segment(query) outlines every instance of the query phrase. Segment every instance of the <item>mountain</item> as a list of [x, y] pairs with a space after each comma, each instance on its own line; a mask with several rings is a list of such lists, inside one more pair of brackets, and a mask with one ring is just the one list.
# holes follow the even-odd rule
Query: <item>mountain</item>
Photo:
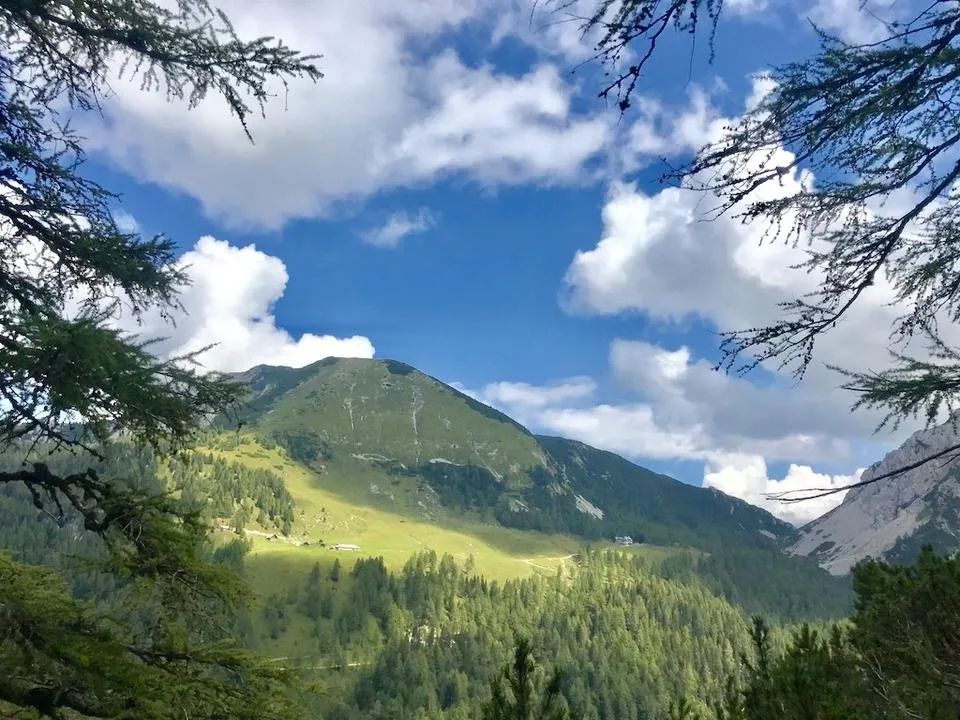
[[238, 376], [249, 384], [253, 393], [252, 403], [242, 411], [240, 419], [255, 424], [264, 432], [289, 445], [307, 461], [331, 457], [333, 452], [347, 452], [353, 457], [402, 469], [427, 465], [472, 466], [483, 469], [507, 489], [528, 484], [527, 468], [547, 466], [536, 439], [515, 421], [401, 362], [329, 358], [300, 369], [260, 366]]
[[262, 436], [286, 446], [293, 457], [329, 474], [361, 462], [382, 472], [393, 491], [395, 507], [424, 514], [463, 513], [484, 516], [508, 526], [548, 532], [569, 532], [586, 537], [612, 539], [614, 535], [635, 535], [662, 542], [704, 545], [735, 535], [743, 542], [765, 544], [794, 540], [795, 529], [761, 509], [718, 492], [690, 486], [638, 466], [618, 456], [564, 438], [536, 436], [504, 414], [401, 362], [357, 359], [327, 359], [301, 369], [259, 366], [239, 376], [251, 386], [251, 399], [238, 418]]
[[[301, 369], [260, 366], [239, 375], [250, 387], [249, 403], [235, 416], [217, 419], [215, 426], [226, 431], [240, 423], [268, 449], [277, 444], [313, 476], [310, 486], [343, 504], [343, 520], [310, 529], [331, 541], [373, 547], [352, 519], [358, 513], [345, 508], [369, 508], [385, 517], [407, 518], [407, 525], [391, 525], [405, 539], [412, 522], [487, 539], [490, 532], [523, 531], [519, 537], [568, 538], [549, 542], [567, 548], [570, 541], [609, 544], [623, 534], [663, 551], [663, 571], [674, 579], [696, 579], [750, 609], [796, 618], [844, 613], [849, 596], [848, 582], [834, 580], [809, 558], [785, 556], [782, 548], [797, 541], [796, 529], [759, 508], [715, 490], [691, 486], [639, 466], [616, 455], [568, 439], [535, 435], [506, 415], [401, 362], [329, 358]], [[305, 490], [293, 494], [308, 498]]]
[[[800, 529], [800, 538], [789, 546], [789, 551], [794, 554], [813, 557], [828, 571], [836, 575], [848, 573], [856, 562], [867, 557], [881, 558], [893, 562], [912, 562], [926, 543], [945, 553], [960, 550], [960, 465], [945, 458], [920, 465], [904, 473], [850, 491], [838, 507]], [[951, 420], [939, 426], [915, 433], [902, 445], [865, 471], [860, 479], [865, 480], [912, 465], [925, 458], [948, 449], [960, 440], [955, 421]]]

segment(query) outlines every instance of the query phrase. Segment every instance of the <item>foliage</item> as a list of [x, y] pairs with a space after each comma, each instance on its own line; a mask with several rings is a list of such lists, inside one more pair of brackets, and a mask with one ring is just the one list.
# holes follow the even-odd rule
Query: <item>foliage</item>
[[[91, 717], [220, 717], [223, 711], [234, 717], [292, 717], [284, 687], [289, 675], [280, 667], [266, 664], [237, 644], [238, 621], [250, 597], [240, 577], [246, 547], [236, 540], [213, 550], [206, 543], [207, 524], [180, 499], [165, 493], [155, 456], [146, 448], [120, 444], [109, 448], [96, 471], [126, 496], [142, 498], [137, 514], [125, 515], [99, 532], [86, 528], [83, 515], [69, 506], [55, 517], [36, 508], [27, 489], [13, 485], [0, 487], [0, 545], [8, 549], [0, 554], [0, 662], [7, 671], [0, 681], [0, 708], [31, 708], [41, 716], [61, 717], [66, 708]], [[84, 458], [63, 452], [49, 456], [51, 471], [66, 478], [85, 464]], [[17, 467], [17, 456], [0, 457], [3, 467]]]
[[795, 631], [784, 652], [776, 656], [769, 639], [769, 629], [758, 617], [752, 627], [753, 658], [743, 660], [744, 675], [732, 674], [713, 714], [719, 720], [766, 720], [773, 717], [784, 720], [879, 720], [883, 718], [955, 718], [960, 710], [960, 655], [956, 632], [960, 625], [960, 558], [943, 558], [926, 547], [914, 567], [901, 567], [875, 561], [863, 562], [855, 568], [856, 609], [850, 621], [823, 633], [804, 625]]
[[538, 667], [534, 659], [531, 643], [526, 637], [518, 636], [512, 662], [507, 664], [501, 673], [491, 681], [491, 699], [485, 706], [482, 714], [483, 720], [565, 720], [568, 716], [561, 692], [563, 675], [557, 670], [538, 689]]
[[123, 606], [81, 605], [51, 571], [0, 557], [0, 652], [5, 675], [0, 682], [0, 703], [60, 718], [65, 710], [102, 717], [271, 717], [275, 675], [233, 648], [215, 646], [207, 619], [236, 608], [244, 595], [236, 577], [202, 557], [206, 526], [198, 514], [166, 495], [155, 495], [129, 481], [103, 478], [90, 466], [57, 473], [54, 463], [37, 459], [41, 442], [103, 458], [118, 435], [168, 453], [184, 447], [198, 424], [231, 404], [240, 388], [235, 381], [198, 369], [195, 355], [161, 361], [153, 354], [151, 340], [122, 334], [112, 323], [119, 309], [138, 320], [147, 309], [170, 313], [188, 276], [175, 262], [174, 241], [161, 236], [146, 239], [118, 227], [109, 207], [118, 198], [81, 174], [85, 149], [68, 124], [75, 114], [96, 109], [114, 74], [195, 106], [211, 91], [223, 98], [246, 131], [249, 113], [263, 109], [271, 82], [295, 77], [320, 78], [313, 60], [267, 37], [245, 42], [237, 37], [225, 16], [202, 0], [179, 0], [172, 8], [144, 0], [26, 1], [0, 0], [0, 402], [0, 450], [27, 447], [26, 462], [0, 472], [0, 487], [25, 487], [36, 510], [100, 543], [100, 570], [124, 596]]
[[[8, 553], [0, 552], [0, 661], [6, 671], [0, 679], [0, 707], [32, 708], [42, 717], [62, 717], [65, 709], [90, 717], [170, 718], [175, 717], [289, 718], [291, 709], [282, 692], [283, 669], [266, 665], [247, 652], [229, 644], [206, 643], [199, 645], [189, 640], [207, 624], [204, 598], [182, 598], [179, 605], [170, 605], [172, 588], [151, 583], [133, 588], [127, 600], [135, 603], [137, 622], [108, 617], [90, 603], [81, 603], [71, 596], [63, 579], [50, 569], [14, 562]], [[216, 624], [206, 630], [217, 632]], [[159, 589], [159, 598], [150, 594]]]
[[[84, 155], [81, 139], [70, 131], [64, 101], [74, 112], [95, 109], [113, 71], [139, 78], [143, 86], [196, 105], [211, 91], [223, 96], [241, 123], [268, 99], [268, 81], [294, 76], [320, 77], [311, 60], [266, 37], [247, 43], [237, 38], [225, 17], [202, 0], [184, 0], [173, 11], [144, 0], [87, 2], [0, 3], [0, 87], [0, 185], [0, 213], [5, 260], [0, 271], [0, 394], [4, 400], [0, 423], [0, 444], [36, 436], [96, 453], [98, 444], [118, 433], [157, 446], [182, 443], [199, 422], [231, 401], [239, 386], [215, 374], [202, 374], [194, 367], [193, 357], [162, 361], [155, 358], [149, 342], [125, 336], [110, 325], [110, 317], [123, 306], [135, 317], [151, 307], [165, 312], [177, 306], [177, 292], [189, 278], [174, 262], [175, 243], [162, 236], [146, 239], [119, 229], [109, 209], [116, 196], [79, 174]], [[99, 492], [95, 480], [79, 476], [60, 486], [35, 466], [36, 485], [74, 504], [69, 492]], [[3, 476], [3, 482], [24, 481], [29, 475]]]
[[[788, 368], [799, 378], [813, 360], [816, 341], [842, 321], [876, 282], [888, 283], [902, 312], [891, 327], [892, 368], [867, 372], [841, 371], [857, 399], [854, 407], [875, 407], [887, 412], [884, 422], [896, 425], [905, 418], [919, 416], [934, 424], [944, 410], [954, 411], [960, 384], [960, 353], [942, 340], [939, 324], [960, 320], [958, 246], [960, 115], [956, 109], [960, 80], [956, 67], [960, 44], [960, 9], [955, 2], [932, 2], [903, 20], [886, 24], [878, 41], [853, 45], [818, 30], [819, 49], [810, 57], [771, 69], [771, 90], [720, 138], [663, 179], [710, 193], [720, 201], [715, 214], [731, 211], [747, 222], [764, 223], [768, 241], [809, 242], [808, 254], [799, 267], [818, 276], [818, 289], [783, 305], [783, 318], [772, 325], [728, 332], [722, 342], [723, 367], [745, 371], [762, 363]], [[618, 91], [623, 110], [660, 38], [671, 27], [701, 35], [706, 25], [712, 37], [723, 7], [721, 0], [599, 0], [585, 27], [602, 29], [597, 57], [612, 66], [615, 80], [603, 93]], [[907, 345], [917, 337], [930, 345], [927, 358], [911, 356]], [[782, 179], [797, 174], [797, 188], [783, 190]], [[617, 65], [627, 54], [632, 58], [627, 70]], [[901, 470], [870, 478], [873, 483]]]
[[742, 607], [751, 614], [758, 613], [787, 622], [797, 622], [814, 618], [833, 619], [847, 615], [852, 608], [852, 595], [850, 577], [832, 577], [816, 565], [815, 559], [795, 558], [793, 562], [784, 562], [783, 550], [773, 547], [748, 548], [744, 547], [726, 548], [718, 546], [707, 556], [688, 553], [678, 553], [663, 560], [656, 572], [668, 579], [701, 583], [734, 604]]
[[[735, 669], [737, 657], [748, 650], [747, 622], [741, 612], [699, 586], [665, 581], [649, 571], [645, 564], [622, 554], [587, 552], [569, 572], [498, 583], [467, 574], [453, 559], [430, 552], [414, 557], [400, 573], [391, 574], [378, 559], [361, 559], [335, 585], [311, 570], [300, 575], [295, 593], [277, 593], [263, 613], [275, 617], [282, 608], [285, 625], [281, 635], [296, 633], [301, 639], [302, 664], [322, 668], [328, 695], [314, 699], [316, 713], [330, 720], [405, 717], [473, 719], [493, 697], [489, 680], [501, 674], [504, 658], [515, 652], [515, 633], [524, 634], [551, 671], [533, 680], [539, 694], [557, 670], [564, 676], [557, 685], [573, 717], [589, 720], [644, 720], [665, 709], [670, 698], [681, 694], [709, 698], [722, 691], [722, 679]], [[329, 602], [329, 617], [308, 615], [313, 589]], [[272, 647], [271, 625], [258, 619], [263, 647]], [[514, 696], [504, 685], [505, 701]]]
[[295, 502], [277, 472], [261, 468], [250, 468], [239, 462], [230, 462], [203, 451], [193, 451], [170, 458], [166, 463], [166, 471], [171, 479], [171, 487], [179, 492], [184, 506], [202, 508], [203, 517], [208, 520], [240, 518], [241, 527], [255, 521], [261, 527], [279, 529], [285, 536], [290, 534], [295, 517]]
[[930, 548], [925, 548], [914, 566], [893, 566], [873, 561], [864, 563], [854, 570], [854, 586], [857, 597], [852, 640], [869, 675], [872, 689], [882, 705], [894, 713], [926, 717], [932, 720], [957, 716], [960, 711], [960, 556], [948, 558], [936, 555]]

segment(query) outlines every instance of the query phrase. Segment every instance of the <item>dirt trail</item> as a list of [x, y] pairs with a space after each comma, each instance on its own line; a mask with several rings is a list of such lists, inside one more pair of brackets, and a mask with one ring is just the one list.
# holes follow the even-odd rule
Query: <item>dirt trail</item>
[[[275, 532], [271, 533], [252, 529], [244, 529], [244, 533], [248, 535], [253, 535], [270, 539], [271, 538], [277, 542], [283, 542], [288, 544], [299, 545], [303, 543], [306, 538], [297, 539], [290, 537], [284, 537], [281, 533]], [[233, 532], [234, 530], [230, 525], [221, 524], [217, 527], [220, 531]]]
[[[573, 558], [576, 554], [571, 554], [561, 557], [542, 557], [536, 559], [543, 561], [558, 561], [562, 562]], [[531, 559], [521, 559], [520, 561], [533, 567], [544, 570], [551, 571], [556, 568], [547, 567], [536, 563]]]

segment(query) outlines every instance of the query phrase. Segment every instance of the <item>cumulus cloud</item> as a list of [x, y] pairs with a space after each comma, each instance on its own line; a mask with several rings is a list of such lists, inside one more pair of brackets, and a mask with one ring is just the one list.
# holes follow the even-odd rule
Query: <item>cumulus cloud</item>
[[[595, 247], [577, 252], [565, 275], [563, 303], [568, 312], [590, 315], [642, 314], [649, 319], [674, 325], [691, 317], [720, 329], [738, 329], [769, 324], [780, 317], [779, 303], [801, 296], [816, 288], [820, 277], [791, 267], [805, 258], [806, 242], [797, 247], [762, 241], [766, 228], [762, 223], [744, 224], [730, 213], [714, 220], [717, 197], [674, 187], [649, 194], [630, 184], [614, 184], [602, 212], [603, 234]], [[658, 394], [664, 404], [718, 428], [721, 411], [726, 434], [765, 440], [775, 437], [820, 435], [820, 453], [829, 438], [854, 439], [868, 437], [880, 419], [877, 414], [847, 412], [853, 397], [837, 388], [841, 378], [825, 366], [833, 365], [856, 370], [878, 369], [889, 361], [889, 330], [901, 310], [891, 303], [896, 297], [886, 278], [880, 277], [837, 328], [818, 341], [816, 361], [799, 387], [776, 373], [776, 365], [769, 368], [774, 378], [763, 387], [712, 373], [705, 362], [696, 363], [666, 389], [655, 384], [645, 359], [659, 350], [634, 344], [614, 345], [614, 367], [635, 388]], [[809, 175], [796, 173], [760, 188], [758, 193], [793, 193], [814, 180]], [[721, 124], [695, 101], [683, 116], [708, 119], [700, 136], [714, 136]], [[757, 77], [753, 96], [769, 89], [769, 79]], [[772, 161], [787, 165], [793, 157], [781, 148]], [[951, 326], [944, 329], [948, 337], [960, 334]]]
[[810, 19], [817, 25], [851, 43], [871, 43], [881, 40], [889, 35], [887, 23], [903, 18], [909, 13], [912, 2], [898, 2], [898, 0], [817, 0], [809, 12]]
[[829, 496], [792, 503], [783, 503], [775, 497], [782, 493], [791, 493], [795, 497], [803, 497], [802, 493], [796, 496], [797, 491], [808, 491], [814, 488], [834, 489], [844, 487], [857, 481], [863, 469], [859, 469], [851, 475], [828, 475], [816, 472], [808, 466], [791, 464], [783, 478], [773, 479], [769, 477], [766, 463], [762, 456], [741, 454], [728, 454], [714, 456], [707, 464], [703, 480], [703, 486], [715, 488], [729, 495], [738, 497], [760, 507], [797, 526], [803, 525], [839, 505], [847, 491], [841, 491]]
[[844, 461], [851, 457], [851, 444], [870, 435], [877, 423], [877, 417], [866, 413], [851, 415], [849, 409], [850, 398], [828, 386], [803, 387], [772, 376], [761, 386], [750, 379], [717, 372], [703, 359], [694, 359], [686, 347], [670, 350], [645, 342], [619, 339], [611, 343], [610, 360], [613, 377], [632, 394], [640, 396], [653, 407], [657, 424], [679, 431], [683, 428], [699, 428], [710, 440], [700, 449], [761, 454], [769, 460]]
[[727, 119], [722, 117], [713, 106], [709, 93], [702, 87], [692, 86], [688, 93], [689, 104], [682, 114], [678, 115], [674, 108], [666, 106], [655, 98], [647, 96], [637, 98], [632, 109], [633, 119], [626, 133], [626, 148], [631, 153], [628, 157], [635, 161], [639, 159], [648, 160], [655, 156], [669, 157], [697, 151], [720, 133]]
[[260, 364], [300, 367], [328, 356], [369, 358], [374, 356], [374, 346], [368, 338], [360, 336], [345, 338], [308, 333], [295, 338], [277, 324], [273, 311], [274, 303], [282, 297], [288, 278], [286, 267], [280, 259], [260, 251], [253, 245], [238, 247], [206, 235], [177, 262], [186, 269], [191, 281], [179, 297], [185, 311], [173, 313], [173, 325], [157, 312], [149, 312], [138, 325], [130, 316], [121, 316], [116, 320], [117, 326], [146, 338], [165, 338], [153, 348], [162, 357], [173, 357], [197, 351], [211, 344], [216, 344], [197, 358], [205, 368], [223, 371], [241, 371]]
[[[839, 487], [857, 477], [853, 471], [832, 478], [812, 470], [812, 463], [848, 463], [873, 435], [881, 416], [878, 412], [849, 412], [854, 396], [837, 388], [843, 379], [826, 366], [878, 371], [889, 363], [890, 328], [902, 310], [894, 305], [895, 295], [886, 277], [879, 277], [845, 319], [817, 342], [816, 360], [799, 386], [772, 365], [744, 379], [714, 372], [713, 365], [682, 346], [662, 347], [647, 342], [616, 340], [610, 347], [611, 375], [636, 401], [559, 410], [539, 416], [537, 421], [557, 423], [590, 442], [638, 457], [670, 457], [702, 460], [705, 464], [704, 483], [764, 506], [797, 523], [838, 503], [839, 495], [801, 506], [769, 505], [764, 493], [812, 486]], [[737, 329], [766, 325], [780, 318], [779, 304], [817, 288], [820, 277], [791, 267], [804, 260], [807, 242], [794, 246], [765, 242], [763, 223], [743, 224], [732, 212], [715, 219], [718, 197], [677, 187], [647, 193], [631, 183], [613, 183], [602, 211], [603, 233], [594, 247], [577, 252], [565, 275], [562, 303], [567, 312], [591, 316], [635, 314], [676, 329], [691, 319], [710, 328]], [[718, 139], [729, 121], [711, 109], [706, 95], [694, 90], [688, 107], [670, 119], [670, 110], [652, 103], [643, 109], [632, 131], [632, 148], [641, 158], [656, 151], [680, 153]], [[791, 194], [816, 181], [809, 173], [795, 172], [758, 188], [757, 197]], [[747, 106], [752, 108], [772, 86], [768, 76], [756, 76]], [[770, 460], [794, 462], [784, 479], [770, 479], [766, 467]], [[892, 448], [916, 427], [908, 421], [898, 432], [880, 438]], [[888, 201], [887, 213], [910, 206], [909, 190]], [[945, 322], [941, 329], [948, 343], [960, 344], [960, 328]], [[770, 162], [788, 167], [793, 157], [780, 147]], [[921, 354], [925, 348], [911, 347], [909, 351]]]
[[561, 404], [592, 397], [596, 389], [596, 384], [592, 379], [585, 377], [575, 377], [555, 384], [540, 386], [514, 382], [500, 382], [486, 385], [481, 394], [482, 399], [488, 403], [503, 407], [509, 407], [511, 411], [523, 414]]
[[432, 213], [427, 208], [423, 208], [413, 215], [404, 212], [396, 212], [390, 214], [383, 225], [360, 233], [363, 241], [376, 247], [387, 248], [396, 248], [402, 238], [425, 231], [435, 225], [435, 219]]
[[298, 49], [324, 53], [319, 64], [326, 76], [316, 84], [296, 82], [267, 108], [267, 119], [249, 118], [256, 144], [251, 146], [221, 100], [212, 97], [191, 111], [159, 94], [143, 93], [135, 83], [113, 82], [114, 95], [104, 102], [106, 122], [85, 116], [84, 135], [114, 163], [141, 179], [197, 197], [208, 215], [228, 225], [276, 228], [289, 219], [329, 215], [339, 201], [364, 198], [383, 189], [424, 184], [451, 173], [486, 184], [575, 181], [581, 168], [600, 152], [610, 135], [613, 120], [575, 114], [569, 101], [576, 91], [548, 64], [521, 75], [505, 74], [487, 66], [468, 66], [441, 40], [468, 25], [481, 33], [509, 0], [413, 0], [306, 3], [294, 0], [266, 3], [229, 0], [221, 3], [242, 37], [277, 35]]
[[121, 232], [132, 233], [139, 233], [141, 230], [139, 223], [132, 215], [127, 212], [122, 210], [118, 210], [113, 213], [113, 218], [118, 228]]

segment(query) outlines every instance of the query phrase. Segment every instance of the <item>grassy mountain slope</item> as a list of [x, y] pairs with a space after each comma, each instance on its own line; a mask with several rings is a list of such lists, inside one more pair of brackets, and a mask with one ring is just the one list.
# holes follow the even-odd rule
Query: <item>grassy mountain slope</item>
[[651, 472], [610, 453], [561, 438], [537, 437], [503, 414], [400, 362], [331, 358], [301, 369], [258, 367], [240, 376], [251, 385], [252, 400], [239, 417], [263, 440], [282, 444], [294, 458], [307, 464], [353, 501], [424, 519], [438, 520], [467, 517], [508, 526], [554, 533], [570, 533], [597, 540], [624, 534], [646, 537], [660, 544], [685, 544], [703, 548], [736, 537], [738, 542], [767, 544], [792, 540], [794, 529], [760, 509], [714, 491], [693, 487]]
[[298, 459], [312, 461], [342, 454], [402, 469], [427, 464], [455, 464], [481, 467], [508, 488], [527, 484], [529, 468], [543, 466], [545, 462], [535, 438], [510, 418], [400, 362], [342, 359], [324, 360], [299, 370], [260, 366], [242, 375], [253, 391], [252, 404], [241, 413], [241, 420], [255, 423], [261, 432], [284, 442]]
[[[579, 542], [569, 536], [535, 533], [478, 523], [420, 520], [376, 505], [377, 496], [355, 492], [349, 473], [319, 474], [294, 461], [280, 447], [267, 448], [249, 437], [226, 435], [214, 439], [200, 450], [251, 469], [263, 469], [279, 475], [294, 501], [296, 519], [290, 536], [285, 538], [274, 530], [259, 528], [252, 522], [245, 533], [254, 546], [249, 563], [255, 570], [251, 576], [262, 591], [282, 586], [288, 573], [301, 574], [316, 562], [329, 566], [337, 558], [348, 570], [359, 557], [381, 556], [389, 568], [400, 569], [413, 554], [427, 550], [448, 554], [464, 564], [472, 555], [476, 571], [490, 578], [503, 580], [541, 572], [553, 573], [560, 564], [579, 549]], [[361, 552], [338, 552], [331, 549], [334, 544], [359, 545]], [[358, 461], [354, 470], [365, 470], [370, 474], [364, 479], [377, 479], [376, 472]]]
[[[562, 438], [536, 437], [508, 417], [403, 364], [390, 361], [325, 360], [303, 369], [257, 367], [242, 376], [251, 385], [252, 399], [239, 418], [268, 450], [277, 444], [311, 476], [309, 493], [322, 492], [326, 500], [308, 500], [306, 491], [299, 493], [302, 502], [321, 508], [339, 499], [347, 520], [310, 527], [310, 509], [304, 526], [314, 539], [361, 545], [363, 554], [374, 552], [398, 561], [417, 549], [431, 549], [465, 557], [478, 539], [508, 553], [509, 560], [491, 560], [492, 573], [504, 578], [519, 558], [552, 569], [556, 563], [537, 563], [532, 557], [554, 558], [569, 555], [577, 542], [610, 543], [615, 535], [628, 535], [658, 547], [685, 550], [667, 564], [676, 577], [700, 576], [727, 598], [735, 598], [751, 611], [782, 612], [794, 618], [845, 612], [850, 589], [845, 581], [831, 579], [810, 559], [785, 556], [780, 549], [795, 538], [795, 529], [763, 510], [713, 490], [690, 486], [644, 469], [613, 454]], [[532, 537], [559, 550], [528, 549]], [[425, 539], [435, 532], [460, 534], [433, 540]], [[390, 518], [379, 526], [369, 518]], [[230, 427], [222, 418], [215, 424]]]

